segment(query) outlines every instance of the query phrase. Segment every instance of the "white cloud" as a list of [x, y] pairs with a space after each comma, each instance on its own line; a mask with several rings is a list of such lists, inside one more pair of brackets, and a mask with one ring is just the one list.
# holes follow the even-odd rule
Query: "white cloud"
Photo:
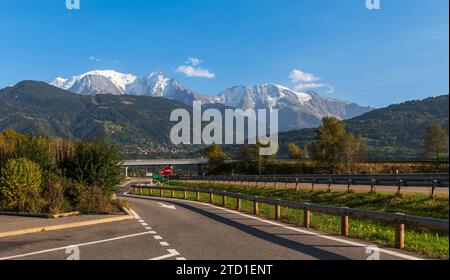
[[89, 60], [99, 62], [103, 59], [95, 57], [93, 56], [91, 56], [90, 55]]
[[323, 79], [311, 73], [307, 73], [302, 71], [298, 69], [295, 69], [290, 72], [289, 77], [293, 85], [293, 89], [296, 91], [302, 91], [322, 88], [326, 88], [326, 92], [330, 94], [334, 93], [336, 89], [332, 86], [326, 83], [315, 83], [316, 81], [321, 80]]
[[186, 60], [185, 65], [180, 65], [176, 70], [176, 72], [185, 74], [186, 76], [191, 77], [209, 78], [210, 79], [215, 78], [215, 74], [206, 69], [198, 66], [203, 62], [203, 60], [193, 57], [189, 57], [187, 61]]
[[176, 72], [185, 74], [186, 76], [191, 77], [209, 78], [210, 79], [215, 78], [215, 74], [209, 71], [208, 69], [204, 69], [200, 67], [196, 67], [184, 65], [180, 65], [176, 70]]
[[295, 85], [294, 86], [294, 90], [299, 91], [308, 90], [306, 89], [311, 89], [322, 88], [327, 86], [326, 84], [318, 83], [300, 83]]
[[296, 69], [295, 69], [291, 71], [289, 77], [290, 78], [292, 83], [305, 82], [309, 83], [317, 81], [321, 79], [320, 77], [317, 77], [313, 74], [304, 72], [300, 70]]
[[189, 57], [187, 61], [185, 62], [194, 66], [196, 66], [202, 63], [203, 61], [200, 59], [192, 57]]

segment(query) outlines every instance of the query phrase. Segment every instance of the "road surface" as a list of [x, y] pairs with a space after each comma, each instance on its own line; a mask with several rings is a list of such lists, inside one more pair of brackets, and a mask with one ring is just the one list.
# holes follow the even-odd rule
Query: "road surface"
[[[11, 259], [43, 259], [62, 260], [72, 257], [78, 257], [83, 260], [129, 260], [299, 260], [341, 260], [356, 259], [363, 260], [377, 256], [377, 251], [367, 243], [360, 241], [308, 230], [215, 206], [193, 201], [187, 201], [164, 198], [142, 198], [128, 197], [135, 214], [135, 219], [113, 223], [82, 228], [40, 233], [0, 239], [0, 260]], [[380, 260], [408, 260], [422, 258], [413, 254], [393, 249], [381, 248], [379, 254]]]

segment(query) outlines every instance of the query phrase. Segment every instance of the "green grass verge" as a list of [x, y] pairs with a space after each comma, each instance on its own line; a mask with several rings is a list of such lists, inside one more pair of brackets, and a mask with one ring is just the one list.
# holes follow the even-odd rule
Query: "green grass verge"
[[[389, 212], [394, 213], [399, 212], [411, 215], [448, 219], [449, 215], [449, 197], [433, 197], [422, 195], [403, 195], [399, 197], [392, 194], [370, 193], [338, 192], [280, 189], [257, 187], [236, 186], [223, 184], [194, 183], [180, 182], [171, 182], [170, 185], [178, 187], [201, 188], [223, 190], [264, 197], [311, 203], [323, 205], [348, 207], [367, 210]], [[405, 249], [436, 258], [449, 259], [449, 238], [448, 233], [441, 233], [426, 229], [406, 227], [405, 232]], [[393, 226], [377, 222], [365, 220], [350, 219], [349, 236], [370, 241], [377, 244], [391, 246], [395, 243], [395, 231]], [[312, 213], [310, 227], [318, 230], [336, 234], [340, 232], [340, 216], [317, 213]], [[302, 225], [303, 217], [303, 210], [287, 208], [283, 207], [281, 219], [285, 222], [298, 225]], [[270, 205], [260, 204], [259, 209], [260, 215], [269, 218], [274, 218], [274, 207]], [[242, 211], [252, 213], [253, 209], [253, 203], [249, 201], [242, 201]], [[226, 207], [235, 208], [237, 202], [233, 199], [228, 199]], [[222, 196], [214, 196], [214, 204], [222, 205]], [[200, 201], [209, 202], [209, 194], [200, 194]], [[143, 194], [159, 196], [160, 192], [155, 190], [151, 192], [147, 191]], [[187, 192], [187, 199], [195, 200], [195, 193]], [[175, 191], [175, 198], [183, 198], [183, 192]], [[171, 195], [171, 191], [164, 191], [163, 195], [167, 197]]]

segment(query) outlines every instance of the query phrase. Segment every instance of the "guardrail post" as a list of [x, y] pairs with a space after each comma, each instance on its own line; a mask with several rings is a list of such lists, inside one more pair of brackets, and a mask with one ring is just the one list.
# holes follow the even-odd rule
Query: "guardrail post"
[[236, 200], [236, 208], [239, 212], [241, 209], [241, 200], [242, 199], [238, 198]]
[[314, 191], [316, 179], [312, 179], [312, 189], [310, 190]]
[[258, 215], [259, 213], [259, 203], [255, 201], [253, 203], [253, 211], [254, 215]]
[[345, 215], [343, 216], [341, 216], [341, 235], [347, 237], [348, 237], [349, 233], [349, 216]]
[[196, 201], [200, 201], [200, 194], [197, 190], [196, 195]]
[[171, 190], [171, 198], [174, 198], [175, 197], [175, 193], [174, 190]]
[[183, 194], [183, 199], [187, 199], [187, 191], [184, 191]]
[[304, 216], [303, 225], [305, 228], [309, 228], [310, 226], [310, 219], [311, 213], [309, 209], [304, 209]]
[[400, 196], [401, 194], [401, 190], [403, 182], [403, 181], [401, 178], [398, 182], [397, 196]]
[[371, 179], [371, 188], [370, 192], [376, 192], [375, 187], [376, 180], [375, 179]]
[[209, 200], [210, 204], [214, 204], [214, 195], [211, 193], [210, 192], [210, 196]]
[[299, 191], [299, 179], [300, 178], [296, 177], [296, 188], [295, 186], [296, 191]]
[[275, 205], [275, 220], [280, 220], [281, 218], [281, 206], [279, 205]]
[[438, 183], [438, 181], [437, 180], [433, 180], [432, 185], [432, 189], [431, 196], [435, 196], [436, 190]]
[[224, 194], [222, 197], [222, 205], [225, 207], [227, 203], [227, 198]]
[[[405, 224], [399, 222], [399, 223], [396, 224], [395, 233], [395, 247], [399, 249], [404, 249], [405, 246], [404, 245]], [[402, 213], [397, 213], [397, 214], [401, 215], [405, 215]]]
[[331, 185], [333, 181], [332, 179], [329, 179], [328, 190], [328, 192], [331, 192]]
[[285, 189], [287, 189], [288, 181], [288, 179], [286, 179], [285, 185]]
[[349, 179], [348, 182], [348, 186], [347, 191], [350, 192], [351, 190], [352, 179]]
[[163, 194], [163, 190], [161, 187], [160, 192], [160, 197], [163, 197], [164, 193]]

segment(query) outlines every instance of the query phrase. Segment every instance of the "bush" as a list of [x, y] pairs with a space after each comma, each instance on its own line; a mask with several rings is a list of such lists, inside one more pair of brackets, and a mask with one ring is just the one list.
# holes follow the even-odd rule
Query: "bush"
[[42, 182], [42, 171], [38, 164], [24, 158], [17, 159], [12, 159], [7, 161], [6, 165], [2, 168], [0, 176], [0, 199], [5, 207], [25, 212], [39, 212], [42, 203], [42, 199], [40, 199], [41, 186]]
[[91, 186], [97, 186], [106, 194], [110, 194], [115, 191], [115, 186], [119, 184], [122, 179], [122, 176], [119, 165], [120, 157], [117, 149], [114, 145], [110, 145], [100, 140], [93, 140], [77, 144], [73, 158], [72, 158], [65, 163], [65, 168], [67, 176], [84, 185]]
[[45, 202], [45, 206], [44, 210], [46, 213], [55, 214], [61, 213], [72, 210], [71, 206], [65, 196], [66, 189], [69, 184], [69, 180], [59, 176], [53, 174], [49, 177], [48, 181], [43, 190], [42, 196]]
[[80, 212], [84, 214], [106, 214], [111, 213], [114, 209], [113, 205], [111, 201], [111, 197], [103, 192], [100, 188], [96, 187], [85, 187], [80, 196], [79, 206], [77, 207]]

